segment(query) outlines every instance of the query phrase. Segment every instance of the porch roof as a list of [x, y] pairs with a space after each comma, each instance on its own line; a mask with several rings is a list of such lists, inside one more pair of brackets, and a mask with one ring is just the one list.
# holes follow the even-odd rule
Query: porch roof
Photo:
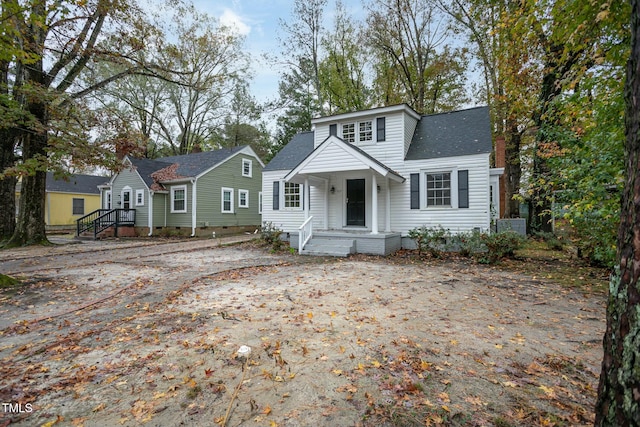
[[297, 176], [337, 172], [342, 171], [367, 170], [371, 170], [384, 177], [387, 177], [397, 182], [404, 182], [405, 178], [359, 148], [346, 142], [340, 138], [335, 136], [330, 136], [307, 156], [284, 177], [285, 181], [295, 180]]

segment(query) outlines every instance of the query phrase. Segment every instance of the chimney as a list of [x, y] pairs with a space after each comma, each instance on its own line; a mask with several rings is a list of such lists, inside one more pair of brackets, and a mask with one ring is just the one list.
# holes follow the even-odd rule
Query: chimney
[[497, 136], [495, 140], [495, 168], [504, 168], [506, 165], [506, 155], [505, 153], [506, 149], [505, 144], [505, 140], [504, 136]]
[[194, 144], [192, 148], [191, 153], [200, 153], [202, 152], [202, 148], [201, 148], [200, 144], [196, 143], [197, 144]]

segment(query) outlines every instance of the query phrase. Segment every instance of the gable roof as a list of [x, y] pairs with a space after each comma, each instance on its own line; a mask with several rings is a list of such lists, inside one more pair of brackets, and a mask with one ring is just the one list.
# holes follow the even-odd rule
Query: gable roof
[[94, 194], [99, 195], [100, 193], [98, 186], [108, 182], [108, 178], [100, 176], [78, 174], [74, 174], [66, 178], [56, 178], [52, 172], [47, 172], [46, 181], [46, 191], [49, 192], [72, 193], [83, 194]]
[[184, 178], [194, 178], [226, 160], [232, 156], [248, 148], [248, 146], [235, 147], [184, 155], [165, 157], [153, 160], [151, 159], [127, 157], [147, 186], [151, 190], [153, 186], [158, 187], [158, 182]]
[[[404, 182], [405, 179], [400, 175], [364, 151], [336, 136], [330, 136], [306, 157], [283, 178], [287, 181], [294, 179], [298, 175], [317, 173], [329, 172], [341, 170], [355, 170], [370, 169], [375, 171], [384, 177], [388, 177], [398, 182]], [[340, 158], [341, 162], [331, 161]], [[345, 164], [344, 159], [349, 159]], [[342, 163], [342, 168], [337, 164]]]
[[489, 108], [485, 106], [445, 113], [423, 116], [417, 124], [412, 140], [404, 160], [416, 160], [449, 157], [487, 153], [492, 152], [492, 144], [489, 112]]
[[262, 171], [286, 170], [290, 170], [297, 166], [301, 162], [314, 150], [314, 131], [309, 131], [297, 134], [292, 138], [290, 142], [283, 147], [266, 166]]

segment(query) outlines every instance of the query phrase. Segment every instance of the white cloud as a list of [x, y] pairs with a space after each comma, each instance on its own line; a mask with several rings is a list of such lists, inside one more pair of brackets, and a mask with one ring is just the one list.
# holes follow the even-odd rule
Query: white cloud
[[244, 22], [242, 18], [230, 9], [225, 9], [223, 13], [220, 17], [220, 23], [225, 26], [235, 29], [239, 34], [244, 36], [248, 35], [251, 31], [251, 27]]

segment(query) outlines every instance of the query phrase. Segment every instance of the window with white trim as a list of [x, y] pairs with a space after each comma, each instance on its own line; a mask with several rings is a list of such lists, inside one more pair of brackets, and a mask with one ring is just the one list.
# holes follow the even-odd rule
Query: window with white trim
[[343, 124], [342, 127], [342, 139], [346, 142], [355, 144], [360, 143], [366, 143], [373, 142], [374, 138], [373, 121], [371, 120], [365, 120], [365, 121]]
[[171, 213], [187, 213], [187, 189], [186, 185], [180, 185], [171, 187]]
[[242, 176], [245, 177], [252, 177], [252, 160], [248, 159], [242, 159]]
[[138, 206], [143, 206], [144, 204], [144, 190], [140, 189], [139, 188], [136, 192], [135, 205]]
[[106, 199], [105, 204], [105, 208], [108, 209], [112, 209], [112, 192], [111, 190], [107, 190], [105, 193], [105, 197]]
[[301, 208], [301, 185], [293, 183], [286, 182], [284, 185], [284, 208]]
[[240, 189], [239, 191], [238, 189], [238, 206], [241, 208], [248, 208], [249, 206], [249, 191]]
[[346, 142], [351, 143], [355, 143], [355, 125], [354, 123], [350, 123], [348, 124], [344, 124], [342, 127], [342, 139]]
[[426, 193], [427, 207], [435, 206], [442, 207], [451, 207], [451, 172], [439, 172], [437, 173], [426, 173]]
[[370, 121], [359, 122], [358, 127], [359, 125], [359, 142], [368, 142], [373, 140], [372, 121], [368, 120]]
[[227, 188], [223, 187], [221, 191], [222, 191], [221, 200], [221, 213], [234, 213], [233, 200], [233, 196], [234, 190], [231, 188]]
[[260, 192], [258, 194], [259, 201], [258, 202], [258, 213], [261, 214], [262, 214], [263, 195], [263, 194], [264, 193]]

